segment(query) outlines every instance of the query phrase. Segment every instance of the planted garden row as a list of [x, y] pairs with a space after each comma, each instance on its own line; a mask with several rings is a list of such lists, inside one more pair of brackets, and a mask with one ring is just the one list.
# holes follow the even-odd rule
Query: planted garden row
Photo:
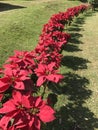
[[[0, 83], [0, 97], [1, 105], [2, 105], [0, 109], [0, 130], [40, 130], [41, 124], [41, 122], [45, 122], [44, 123], [53, 121], [55, 118], [55, 112], [51, 106], [51, 102], [48, 98], [44, 100], [44, 95], [46, 87], [50, 88], [49, 87], [50, 83], [55, 82], [53, 83], [57, 83], [60, 82], [63, 78], [63, 76], [58, 71], [60, 66], [61, 60], [63, 56], [60, 52], [67, 43], [70, 37], [70, 35], [64, 32], [63, 32], [65, 25], [69, 25], [72, 21], [74, 17], [78, 16], [81, 12], [82, 13], [88, 9], [88, 6], [84, 5], [81, 5], [76, 7], [70, 8], [65, 12], [61, 12], [57, 14], [52, 15], [48, 22], [44, 26], [42, 30], [42, 34], [40, 35], [38, 43], [35, 49], [29, 52], [30, 51], [15, 51], [13, 56], [10, 56], [3, 66], [0, 70], [0, 76], [1, 74]], [[42, 94], [41, 92], [39, 97], [38, 92], [40, 88], [44, 88]]]

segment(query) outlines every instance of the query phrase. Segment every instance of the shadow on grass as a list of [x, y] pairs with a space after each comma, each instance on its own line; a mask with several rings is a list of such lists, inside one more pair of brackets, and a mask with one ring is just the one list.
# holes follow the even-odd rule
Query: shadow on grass
[[4, 3], [0, 2], [0, 12], [5, 11], [12, 10], [13, 9], [17, 9], [24, 8], [26, 7], [16, 5], [12, 5], [7, 3]]
[[[71, 37], [69, 40], [68, 44], [64, 47], [65, 52], [66, 51], [70, 50], [70, 53], [72, 51], [73, 53], [73, 45], [74, 47], [74, 51], [79, 51], [78, 46], [76, 45], [80, 44], [84, 44], [83, 43], [80, 39], [82, 36], [83, 35], [79, 33], [81, 32], [79, 31], [84, 30], [82, 25], [86, 22], [85, 21], [86, 17], [92, 17], [90, 16], [94, 15], [94, 11], [93, 13], [89, 12], [86, 13], [81, 17], [76, 18], [70, 27], [67, 28], [67, 31], [70, 33]], [[66, 29], [65, 30], [66, 32]]]
[[63, 84], [57, 85], [54, 84], [54, 87], [52, 84], [52, 87], [50, 89], [55, 93], [54, 96], [53, 100], [55, 100], [54, 102], [54, 106], [57, 100], [58, 95], [66, 95], [68, 99], [68, 101], [66, 104], [66, 100], [63, 100], [63, 105], [64, 106], [60, 107], [60, 111], [59, 109], [56, 114], [57, 118], [55, 121], [47, 125], [47, 129], [46, 130], [80, 130], [94, 130], [94, 128], [98, 128], [98, 119], [94, 117], [94, 115], [87, 106], [84, 106], [84, 104], [88, 98], [90, 98], [92, 91], [87, 87], [85, 87], [89, 84], [89, 80], [87, 78], [79, 76], [79, 75], [70, 72], [68, 73], [67, 73], [63, 76], [65, 77], [62, 83]]
[[55, 121], [56, 124], [60, 124], [54, 128], [57, 130], [95, 130], [93, 129], [98, 128], [98, 119], [95, 118], [93, 113], [86, 107], [83, 107], [81, 103], [77, 104], [77, 103], [72, 104], [74, 103], [69, 103], [68, 105], [61, 107], [59, 112], [58, 113], [59, 119]]
[[[53, 87], [51, 87], [52, 85], [50, 87], [51, 90], [58, 95], [65, 94], [63, 95], [67, 95], [69, 100], [76, 100], [77, 98], [77, 102], [79, 100], [83, 102], [83, 100], [87, 99], [91, 94], [91, 91], [86, 89], [86, 85], [90, 84], [89, 83], [89, 80], [84, 77], [82, 77], [77, 74], [75, 74], [70, 72], [65, 74], [64, 73], [64, 77], [65, 77], [62, 82], [61, 84], [57, 85], [58, 84], [53, 84]], [[82, 93], [82, 97], [81, 95]]]
[[[52, 93], [50, 96], [51, 97], [53, 101], [53, 102], [52, 106], [55, 107], [55, 105], [59, 104], [62, 104], [62, 106], [58, 108], [57, 112], [56, 113], [56, 120], [48, 124], [47, 125], [45, 129], [46, 130], [95, 130], [95, 128], [98, 128], [98, 118], [96, 118], [94, 114], [89, 108], [86, 104], [86, 100], [88, 100], [92, 94], [92, 91], [88, 88], [89, 80], [85, 77], [83, 77], [77, 74], [75, 74], [75, 71], [78, 70], [87, 69], [87, 63], [90, 63], [90, 61], [83, 58], [81, 56], [77, 57], [72, 55], [73, 56], [68, 56], [67, 54], [62, 60], [62, 66], [65, 67], [67, 67], [74, 71], [70, 72], [69, 72], [65, 74], [64, 75], [64, 80], [59, 84], [50, 84], [49, 86], [52, 91]], [[70, 41], [63, 50], [70, 52], [79, 51], [83, 51], [79, 49], [78, 50], [78, 45], [82, 43], [79, 38], [83, 35], [80, 34], [80, 32], [83, 28], [82, 29], [82, 24], [84, 24], [85, 17], [81, 18], [77, 18], [72, 27], [69, 28], [69, 31], [72, 31], [71, 34], [72, 37]], [[86, 14], [86, 16], [92, 16], [92, 14]], [[60, 95], [62, 99], [61, 98], [58, 102], [58, 99]], [[63, 101], [60, 103], [60, 100]], [[74, 42], [74, 46], [73, 44]], [[52, 97], [51, 96], [52, 94]]]
[[64, 50], [68, 52], [81, 51], [82, 51], [82, 50], [78, 48], [79, 47], [72, 44], [68, 44], [62, 48], [64, 49]]
[[[81, 2], [85, 3], [89, 0], [80, 0]], [[73, 0], [68, 0], [71, 1]]]
[[64, 66], [68, 66], [67, 67], [74, 70], [83, 69], [87, 69], [87, 64], [85, 63], [91, 63], [89, 61], [83, 58], [74, 56], [64, 56], [62, 60], [62, 63], [60, 63]]
[[89, 1], [87, 0], [80, 0], [80, 1], [85, 3]]

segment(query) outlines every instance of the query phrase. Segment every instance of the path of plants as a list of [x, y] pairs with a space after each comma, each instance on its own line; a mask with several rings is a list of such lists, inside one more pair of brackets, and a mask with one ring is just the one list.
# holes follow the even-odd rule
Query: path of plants
[[[27, 51], [15, 51], [14, 55], [8, 58], [8, 59], [3, 66], [3, 67], [0, 71], [1, 76], [0, 81], [0, 98], [2, 107], [0, 109], [1, 116], [0, 125], [0, 129], [3, 130], [19, 130], [17, 129], [26, 130], [32, 130], [32, 129], [36, 130], [40, 130], [41, 126], [41, 122], [45, 123], [53, 121], [55, 118], [55, 112], [51, 106], [52, 102], [52, 101], [49, 97], [45, 98], [45, 94], [47, 87], [49, 88], [52, 84], [52, 83], [56, 84], [60, 82], [63, 78], [63, 76], [58, 71], [60, 67], [62, 58], [63, 56], [61, 53], [64, 47], [68, 41], [71, 36], [67, 33], [63, 32], [65, 26], [66, 26], [70, 25], [74, 17], [76, 17], [81, 13], [82, 13], [88, 9], [88, 6], [84, 5], [81, 5], [76, 7], [70, 8], [65, 12], [61, 12], [57, 14], [52, 15], [50, 19], [47, 24], [45, 24], [43, 28], [42, 33], [39, 38], [39, 41], [37, 47], [33, 50], [29, 52]], [[42, 89], [42, 92], [39, 91]]]

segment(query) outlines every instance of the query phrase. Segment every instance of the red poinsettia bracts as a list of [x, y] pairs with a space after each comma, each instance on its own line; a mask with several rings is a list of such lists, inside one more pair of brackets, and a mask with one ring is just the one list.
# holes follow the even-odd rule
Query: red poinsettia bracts
[[5, 92], [9, 87], [13, 87], [13, 88], [21, 90], [25, 90], [25, 86], [24, 82], [26, 79], [29, 83], [31, 79], [30, 80], [30, 76], [29, 78], [27, 74], [24, 70], [17, 69], [13, 69], [7, 68], [4, 72], [4, 77], [2, 78], [0, 78], [0, 92]]
[[0, 102], [2, 100], [3, 96], [3, 94], [0, 94]]
[[15, 64], [21, 69], [28, 71], [28, 73], [32, 73], [32, 70], [35, 68], [36, 64], [34, 60], [35, 56], [34, 55], [32, 50], [32, 52], [24, 51], [14, 51], [14, 56], [10, 56], [7, 61], [9, 63], [13, 65], [14, 64]]
[[39, 64], [37, 69], [35, 69], [35, 72], [38, 77], [37, 84], [37, 86], [40, 86], [47, 81], [51, 81], [57, 83], [64, 77], [62, 75], [57, 73], [57, 70], [55, 70], [55, 63], [52, 63], [47, 65], [43, 64]]
[[64, 29], [64, 25], [63, 25], [60, 23], [53, 23], [51, 20], [50, 22], [44, 25], [42, 32], [48, 33], [58, 30], [58, 31], [62, 31]]
[[24, 129], [31, 130], [35, 129], [33, 130], [40, 130], [40, 124], [41, 120], [43, 122], [49, 122], [54, 120], [55, 118], [54, 113], [55, 113], [53, 109], [49, 106], [48, 106], [46, 102], [41, 99], [41, 97], [35, 97], [31, 96], [31, 94], [30, 93], [22, 94], [21, 93], [17, 91], [13, 91], [12, 96], [12, 98], [6, 102], [4, 103], [2, 108], [0, 108], [0, 113], [4, 115], [0, 121], [0, 128], [5, 129], [3, 130], [15, 128], [15, 130], [22, 129], [22, 128]]

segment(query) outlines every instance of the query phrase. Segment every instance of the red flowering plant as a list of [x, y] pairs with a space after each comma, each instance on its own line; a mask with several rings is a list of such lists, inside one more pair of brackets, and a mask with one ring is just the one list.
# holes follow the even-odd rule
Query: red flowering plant
[[16, 64], [18, 68], [19, 68], [28, 72], [28, 73], [32, 73], [32, 70], [35, 68], [36, 64], [34, 60], [35, 56], [32, 50], [31, 52], [25, 51], [14, 51], [14, 55], [9, 57], [7, 61], [6, 62], [10, 64], [8, 65], [15, 65]]
[[57, 83], [64, 77], [60, 74], [58, 74], [57, 70], [55, 68], [55, 63], [51, 63], [47, 65], [45, 64], [39, 64], [37, 69], [35, 69], [35, 72], [38, 77], [37, 84], [37, 86], [41, 86], [44, 82], [49, 81], [51, 81]]
[[80, 13], [84, 13], [83, 12], [88, 10], [89, 6], [90, 5], [81, 5], [79, 6], [80, 12]]
[[55, 44], [55, 47], [53, 47], [53, 49], [51, 47], [52, 51], [54, 49], [54, 50], [57, 49], [55, 50], [60, 51], [61, 48], [64, 44], [65, 46], [68, 41], [70, 37], [70, 34], [60, 31], [56, 30], [58, 31], [54, 31], [49, 33], [42, 33], [44, 34], [40, 35], [39, 44], [42, 45], [46, 46], [46, 47], [50, 45], [50, 44], [54, 44], [53, 45]]
[[70, 12], [70, 14], [72, 17], [77, 16], [78, 16], [78, 15], [80, 12], [79, 7], [71, 7], [73, 8], [69, 8], [68, 7], [67, 12]]
[[0, 123], [0, 129], [3, 130], [11, 129], [11, 127], [15, 130], [20, 130], [18, 129], [25, 130], [40, 130], [40, 122], [44, 122], [44, 123], [53, 121], [55, 118], [54, 113], [55, 113], [53, 109], [48, 105], [47, 106], [47, 102], [42, 100], [41, 97], [34, 97], [30, 94], [32, 93], [21, 93], [18, 91], [13, 91], [12, 96], [12, 98], [8, 100], [8, 101], [4, 103], [2, 108], [0, 108], [0, 112], [3, 117], [1, 118]]
[[53, 38], [53, 34], [57, 31], [52, 32], [54, 33], [48, 33], [50, 34], [44, 33], [41, 35], [40, 34], [39, 41], [38, 45], [42, 46], [46, 49], [44, 50], [49, 52], [48, 53], [51, 51], [58, 51], [59, 52], [61, 48], [60, 47], [58, 44], [58, 42], [54, 39]]
[[[27, 108], [29, 106], [25, 106], [23, 105], [25, 104], [21, 104], [22, 101], [18, 101], [20, 100], [14, 96], [13, 95], [14, 91], [17, 91], [18, 94], [16, 96], [23, 95], [25, 95], [22, 97], [25, 97], [26, 96], [26, 92], [29, 92], [29, 96], [32, 95], [35, 95], [35, 90], [34, 86], [35, 87], [41, 86], [44, 82], [44, 84], [49, 81], [56, 82], [56, 83], [60, 81], [62, 79], [62, 75], [58, 74], [57, 72], [57, 68], [55, 67], [55, 63], [48, 65], [46, 64], [42, 65], [43, 67], [41, 67], [40, 63], [36, 60], [35, 55], [32, 50], [32, 52], [29, 53], [34, 55], [32, 56], [30, 55], [29, 57], [27, 55], [23, 55], [21, 56], [24, 52], [19, 53], [20, 55], [17, 55], [15, 52], [15, 55], [10, 57], [7, 61], [7, 63], [3, 65], [3, 68], [0, 73], [2, 74], [1, 78], [0, 79], [0, 98], [3, 107], [0, 109], [1, 117], [0, 124], [0, 128], [5, 130], [12, 129], [18, 130], [19, 129], [23, 130], [27, 129], [29, 130], [31, 129], [40, 130], [40, 120], [43, 122], [49, 122], [55, 119], [54, 115], [54, 111], [50, 106], [46, 105], [42, 108], [39, 107], [39, 109], [36, 108], [37, 106], [34, 107], [34, 111], [37, 110], [38, 110], [38, 112], [36, 116], [34, 115], [31, 117], [30, 113], [29, 109], [28, 111]], [[36, 100], [38, 99], [39, 101], [39, 97], [35, 97], [33, 96], [33, 98], [30, 98], [30, 104]], [[40, 98], [40, 102], [39, 103], [41, 106], [42, 107], [44, 103], [43, 99]], [[45, 80], [46, 81], [42, 82], [41, 76], [43, 77], [44, 75]], [[46, 116], [46, 112], [48, 115], [48, 110], [49, 112], [48, 118], [46, 117], [44, 117], [44, 113]], [[10, 94], [8, 93], [12, 93], [12, 96], [11, 94], [5, 98], [6, 94]], [[29, 98], [25, 99], [23, 98], [24, 102], [26, 101], [27, 99], [29, 103]], [[14, 99], [17, 100], [18, 104], [17, 106], [17, 103], [15, 103]], [[38, 80], [34, 81], [35, 76], [38, 78], [36, 79]], [[31, 70], [28, 70], [28, 66], [29, 65]], [[45, 67], [45, 70], [40, 70], [44, 67]], [[36, 89], [37, 92], [39, 90], [37, 89]], [[25, 107], [22, 107], [22, 105], [24, 106]], [[27, 56], [27, 58], [25, 58], [26, 56]], [[4, 95], [4, 99], [3, 96], [3, 94]], [[32, 109], [30, 108], [29, 108], [30, 110]], [[9, 108], [7, 109], [4, 108]], [[33, 107], [32, 110], [33, 112]], [[31, 119], [32, 118], [32, 122]]]
[[49, 22], [53, 21], [52, 22], [52, 23], [57, 24], [58, 23], [64, 25], [62, 26], [69, 25], [69, 21], [70, 22], [73, 20], [74, 16], [74, 11], [72, 11], [72, 7], [70, 10], [70, 8], [65, 12], [61, 12], [57, 14], [56, 14], [51, 17]]
[[[49, 104], [49, 96], [48, 94], [45, 100], [44, 97], [46, 87], [50, 88], [49, 83], [59, 83], [63, 78], [63, 76], [59, 73], [59, 69], [61, 61], [63, 56], [60, 53], [63, 46], [65, 46], [68, 41], [70, 37], [70, 35], [66, 33], [63, 32], [64, 27], [67, 23], [71, 22], [74, 17], [75, 16], [87, 9], [87, 5], [82, 5], [80, 6], [74, 7], [69, 9], [65, 12], [61, 12], [57, 14], [52, 15], [52, 16], [47, 24], [45, 24], [42, 30], [42, 34], [40, 35], [38, 44], [34, 51], [33, 50], [29, 52], [27, 51], [15, 51], [14, 55], [9, 57], [8, 59], [0, 70], [0, 124], [0, 130], [40, 130], [41, 128], [41, 123], [45, 123], [53, 121], [55, 118], [55, 112], [51, 106]], [[40, 88], [44, 87], [42, 88], [44, 88], [43, 92], [39, 94]]]
[[0, 94], [0, 102], [2, 100], [3, 96], [3, 94]]
[[24, 70], [16, 69], [13, 70], [9, 68], [7, 68], [4, 72], [4, 77], [2, 78], [0, 78], [0, 92], [4, 92], [10, 87], [14, 87], [15, 89], [24, 90], [25, 88], [24, 82], [26, 79], [29, 83], [30, 81], [28, 80], [32, 80], [27, 76], [27, 74]]
[[50, 22], [51, 21], [56, 24], [57, 23], [59, 23], [63, 25], [67, 24], [69, 18], [66, 16], [66, 12], [60, 12], [57, 14], [52, 15], [52, 16], [49, 21]]
[[48, 23], [43, 26], [42, 32], [50, 33], [51, 32], [58, 30], [59, 31], [63, 31], [64, 27], [64, 25], [60, 23], [57, 23], [50, 21]]
[[[35, 92], [34, 85], [35, 81], [33, 79], [35, 78], [32, 76], [34, 73], [36, 77], [38, 75], [35, 73], [35, 69], [34, 65], [32, 69], [32, 74], [31, 73], [31, 71], [26, 71], [26, 68], [28, 68], [23, 66], [25, 66], [29, 63], [31, 62], [31, 60], [29, 60], [30, 62], [27, 63], [28, 60], [22, 59], [19, 60], [20, 57], [12, 56], [14, 57], [9, 58], [9, 60], [6, 60], [10, 63], [3, 66], [5, 67], [1, 72], [2, 75], [0, 79], [0, 100], [2, 103], [2, 107], [0, 110], [0, 118], [1, 116], [0, 125], [0, 129], [3, 130], [19, 130], [17, 129], [26, 130], [26, 129], [30, 130], [34, 129], [35, 130], [40, 130], [40, 122], [49, 122], [54, 120], [55, 118], [54, 113], [55, 113], [53, 109], [49, 106], [48, 107], [48, 103], [44, 101], [43, 100], [42, 98], [37, 96], [33, 96]], [[6, 94], [10, 94], [8, 93], [13, 93], [11, 94], [6, 98]], [[22, 67], [22, 64], [21, 63], [25, 63]], [[34, 61], [32, 58], [32, 63]], [[36, 69], [38, 65], [37, 64]], [[35, 90], [38, 91], [38, 89]], [[48, 114], [48, 116], [45, 115]], [[16, 60], [13, 59], [15, 58]], [[37, 89], [37, 84], [36, 87]], [[39, 81], [40, 83], [40, 80]]]
[[52, 34], [52, 39], [57, 42], [58, 46], [62, 49], [62, 46], [65, 46], [70, 38], [70, 34], [64, 32], [56, 31], [54, 31], [56, 32]]
[[43, 51], [41, 54], [40, 51], [36, 57], [37, 62], [39, 63], [48, 65], [49, 64], [52, 62], [55, 62], [55, 67], [58, 69], [60, 66], [62, 55], [63, 54], [61, 54], [56, 51], [51, 51], [48, 49], [47, 51]]
[[38, 63], [46, 64], [50, 64], [51, 62], [55, 62], [55, 65], [59, 67], [60, 65], [61, 60], [62, 56], [60, 53], [61, 47], [62, 44], [67, 42], [67, 39], [65, 37], [60, 40], [62, 41], [57, 40], [56, 35], [53, 36], [54, 33], [55, 35], [56, 30], [55, 32], [47, 34], [48, 33], [42, 33], [44, 34], [40, 35], [39, 43], [35, 49], [36, 58], [34, 59], [36, 59]]

